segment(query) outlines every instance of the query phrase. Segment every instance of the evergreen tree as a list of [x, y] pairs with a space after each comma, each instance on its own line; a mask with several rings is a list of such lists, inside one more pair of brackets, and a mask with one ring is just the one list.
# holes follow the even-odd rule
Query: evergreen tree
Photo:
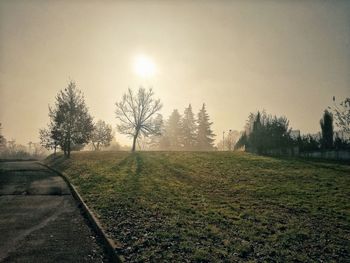
[[313, 136], [309, 134], [301, 136], [300, 135], [297, 139], [297, 144], [299, 147], [300, 152], [304, 152], [317, 151], [320, 149], [320, 144], [318, 140]]
[[170, 140], [168, 136], [167, 135], [165, 127], [164, 126], [164, 130], [162, 134], [159, 139], [159, 146], [158, 150], [167, 151], [165, 150], [170, 150]]
[[333, 117], [331, 113], [327, 110], [325, 110], [324, 113], [323, 117], [320, 121], [320, 124], [322, 132], [321, 143], [321, 147], [324, 149], [331, 149], [333, 146], [333, 133], [334, 135], [333, 126]]
[[[56, 100], [55, 107], [49, 109], [50, 124], [48, 130], [42, 130], [39, 136], [43, 136], [42, 140], [43, 146], [50, 148], [58, 144], [64, 152], [65, 156], [70, 157], [71, 150], [81, 149], [84, 144], [88, 143], [91, 137], [93, 129], [93, 125], [92, 118], [88, 112], [83, 95], [80, 90], [77, 89], [75, 82], [70, 82], [68, 87], [58, 93]], [[44, 139], [45, 135], [47, 140]]]
[[155, 121], [158, 125], [158, 133], [153, 134], [150, 136], [148, 145], [151, 150], [161, 150], [165, 148], [163, 144], [162, 146], [163, 141], [162, 141], [164, 133], [165, 133], [164, 128], [165, 130], [164, 124], [163, 117], [161, 114], [157, 114]]
[[213, 123], [209, 121], [209, 116], [207, 113], [206, 109], [205, 104], [203, 104], [202, 108], [198, 114], [197, 124], [198, 123], [197, 129], [196, 142], [197, 146], [197, 150], [204, 151], [214, 150], [213, 144], [215, 135], [211, 129], [211, 126]]
[[194, 150], [196, 145], [196, 121], [193, 113], [191, 104], [189, 104], [188, 108], [185, 109], [183, 117], [181, 122], [182, 134], [182, 141], [183, 149], [186, 150]]
[[269, 115], [267, 115], [265, 111], [259, 111], [255, 114], [251, 113], [249, 116], [247, 124], [245, 129], [247, 133], [241, 138], [240, 143], [245, 142], [245, 146], [251, 150], [255, 151], [260, 154], [265, 153], [269, 150], [274, 149], [283, 149], [292, 145], [292, 140], [290, 136], [289, 120], [285, 117], [280, 117]]
[[263, 143], [262, 139], [264, 136], [262, 127], [263, 127], [261, 119], [261, 114], [258, 110], [258, 112], [255, 117], [253, 124], [252, 131], [249, 137], [250, 144], [256, 149], [258, 153], [261, 153], [263, 148], [262, 143]]
[[236, 143], [234, 147], [235, 150], [241, 149], [241, 148], [249, 146], [248, 143], [248, 138], [246, 130], [245, 132], [244, 130]]
[[163, 138], [163, 143], [165, 144], [166, 150], [181, 150], [182, 146], [182, 141], [181, 120], [181, 116], [178, 111], [178, 110], [175, 109], [169, 117], [166, 124], [165, 128], [165, 132]]

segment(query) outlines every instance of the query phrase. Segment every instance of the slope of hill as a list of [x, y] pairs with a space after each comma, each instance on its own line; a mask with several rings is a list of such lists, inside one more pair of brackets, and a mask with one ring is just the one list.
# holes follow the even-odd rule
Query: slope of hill
[[76, 186], [87, 203], [97, 214], [107, 231], [121, 246], [119, 253], [129, 262], [147, 261], [162, 262], [233, 262], [241, 261], [262, 262], [310, 261], [343, 262], [350, 259], [350, 166], [321, 163], [290, 159], [279, 159], [252, 155], [244, 153], [218, 152], [142, 152], [133, 154], [125, 152], [81, 152], [73, 154], [71, 159], [65, 159], [61, 156], [49, 158], [45, 161], [57, 169], [67, 173], [72, 183]]

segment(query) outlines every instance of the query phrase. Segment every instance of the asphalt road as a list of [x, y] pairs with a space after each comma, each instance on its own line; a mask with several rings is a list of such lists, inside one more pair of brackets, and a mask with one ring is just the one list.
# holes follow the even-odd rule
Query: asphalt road
[[83, 262], [108, 262], [96, 236], [89, 227], [86, 220], [82, 215], [64, 180], [52, 171], [35, 162], [0, 162], [0, 262]]

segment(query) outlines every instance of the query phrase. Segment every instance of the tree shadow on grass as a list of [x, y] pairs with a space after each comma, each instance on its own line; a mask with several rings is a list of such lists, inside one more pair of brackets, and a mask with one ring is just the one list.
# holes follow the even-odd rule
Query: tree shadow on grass
[[115, 172], [120, 173], [124, 173], [124, 177], [122, 181], [121, 181], [119, 185], [121, 188], [121, 194], [126, 198], [125, 201], [127, 200], [133, 203], [137, 202], [137, 199], [141, 193], [140, 177], [142, 176], [143, 166], [143, 160], [139, 153], [132, 153], [121, 161], [116, 168]]

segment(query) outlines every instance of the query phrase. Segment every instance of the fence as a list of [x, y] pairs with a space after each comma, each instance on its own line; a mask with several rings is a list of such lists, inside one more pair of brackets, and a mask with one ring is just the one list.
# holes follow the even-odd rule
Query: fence
[[312, 158], [326, 159], [335, 160], [350, 160], [350, 151], [346, 151], [342, 150], [339, 151], [334, 150], [330, 151], [322, 151], [304, 152], [299, 154], [299, 156], [303, 157]]
[[[282, 148], [265, 150], [263, 153], [264, 155], [277, 156], [289, 156], [312, 158], [326, 159], [333, 160], [350, 160], [350, 151], [342, 150], [317, 151], [305, 152], [301, 152], [299, 151], [299, 147], [295, 146], [297, 147]], [[246, 148], [245, 151], [253, 153], [257, 153], [256, 149], [250, 148]]]

